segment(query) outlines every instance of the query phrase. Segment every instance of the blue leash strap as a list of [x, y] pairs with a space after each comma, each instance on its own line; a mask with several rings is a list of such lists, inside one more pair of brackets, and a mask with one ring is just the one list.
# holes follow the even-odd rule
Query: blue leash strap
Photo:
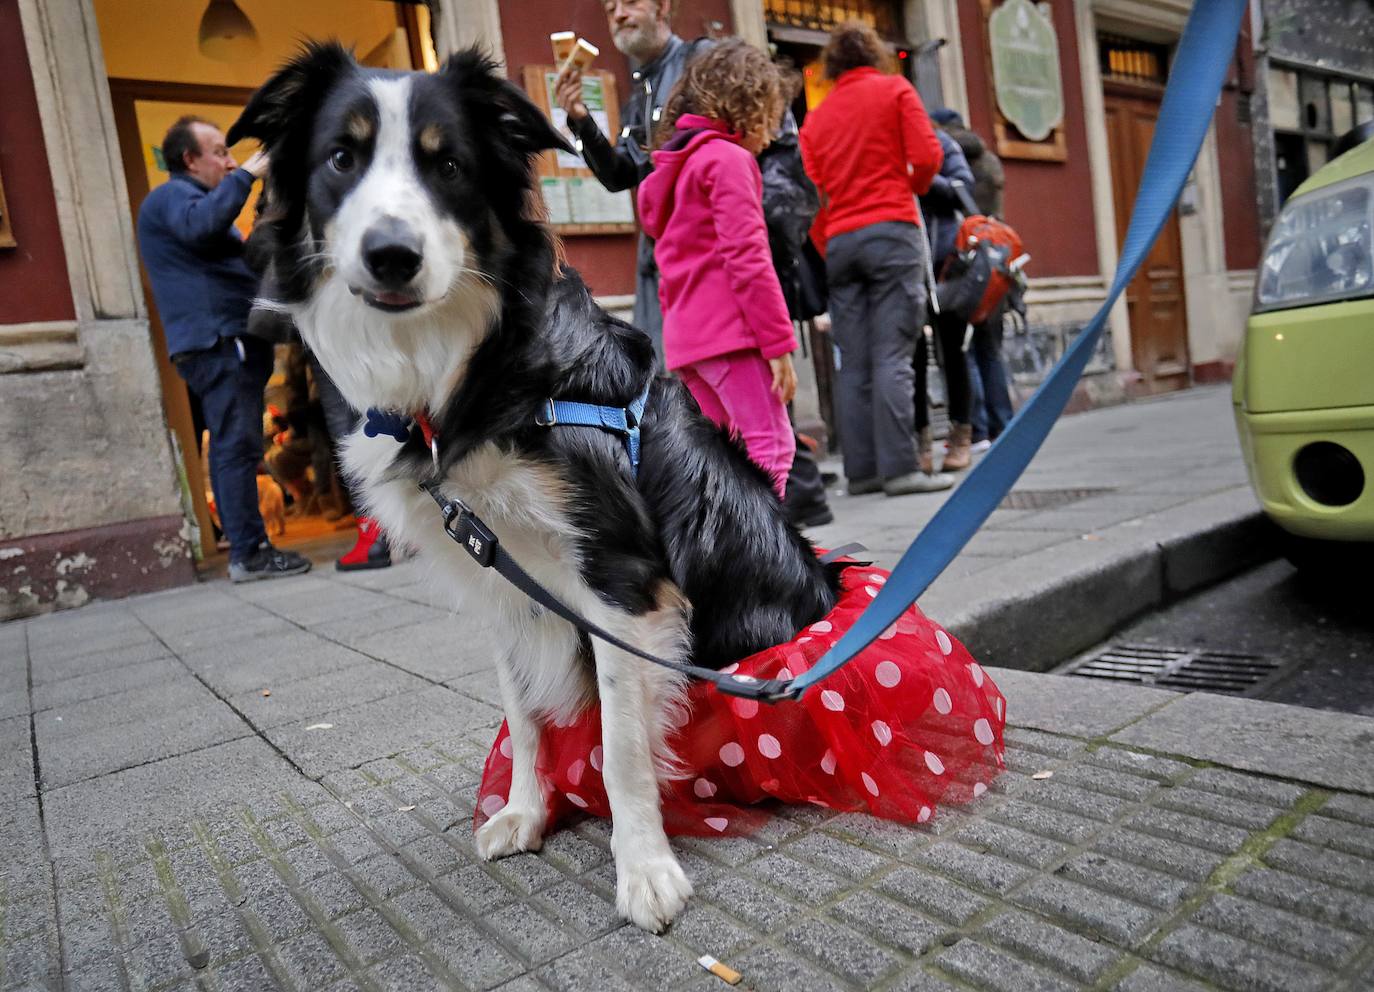
[[1200, 0], [1194, 3], [1174, 59], [1137, 198], [1112, 285], [1104, 303], [1010, 425], [911, 544], [872, 603], [835, 645], [809, 670], [793, 679], [777, 698], [796, 697], [837, 670], [887, 629], [938, 577], [1007, 494], [1044, 441], [1068, 401], [1099, 340], [1111, 308], [1139, 268], [1164, 225], [1182, 189], [1209, 126], [1247, 6], [1246, 0]]

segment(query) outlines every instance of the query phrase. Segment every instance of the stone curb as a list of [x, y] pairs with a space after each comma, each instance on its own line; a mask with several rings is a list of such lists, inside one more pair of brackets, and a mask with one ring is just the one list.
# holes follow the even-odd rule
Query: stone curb
[[937, 584], [921, 601], [922, 610], [939, 619], [987, 665], [1042, 672], [1101, 642], [1138, 615], [1278, 556], [1276, 527], [1233, 490], [1085, 535], [1081, 542], [1052, 546], [997, 567]]

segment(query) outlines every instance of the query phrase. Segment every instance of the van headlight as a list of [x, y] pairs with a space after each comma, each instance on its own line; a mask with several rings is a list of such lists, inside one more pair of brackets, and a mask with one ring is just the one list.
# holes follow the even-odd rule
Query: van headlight
[[1374, 226], [1374, 175], [1366, 174], [1290, 199], [1282, 209], [1269, 238], [1257, 280], [1255, 311], [1260, 312], [1348, 299], [1374, 294], [1374, 247], [1371, 236]]

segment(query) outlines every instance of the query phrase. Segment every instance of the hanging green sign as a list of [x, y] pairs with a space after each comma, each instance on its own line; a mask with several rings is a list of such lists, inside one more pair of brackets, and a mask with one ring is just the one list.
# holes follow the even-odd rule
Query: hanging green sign
[[1046, 3], [1036, 5], [1027, 0], [1007, 0], [990, 15], [988, 24], [996, 101], [1001, 113], [1027, 138], [1034, 141], [1045, 140], [1062, 121], [1064, 112], [1063, 94], [1057, 38]]

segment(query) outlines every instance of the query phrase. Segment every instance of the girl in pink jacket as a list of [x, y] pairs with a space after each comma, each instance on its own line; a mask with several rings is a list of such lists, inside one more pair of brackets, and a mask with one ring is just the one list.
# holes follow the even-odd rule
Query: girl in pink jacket
[[638, 200], [641, 223], [655, 242], [666, 365], [684, 381], [707, 417], [741, 436], [751, 459], [768, 473], [781, 499], [795, 452], [795, 441], [786, 408], [797, 388], [791, 353], [796, 347], [795, 334], [771, 259], [762, 204], [762, 179], [755, 157], [771, 138], [784, 107], [777, 72], [763, 52], [735, 38], [710, 48], [691, 62], [666, 104], [653, 159], [654, 171], [639, 185]]

